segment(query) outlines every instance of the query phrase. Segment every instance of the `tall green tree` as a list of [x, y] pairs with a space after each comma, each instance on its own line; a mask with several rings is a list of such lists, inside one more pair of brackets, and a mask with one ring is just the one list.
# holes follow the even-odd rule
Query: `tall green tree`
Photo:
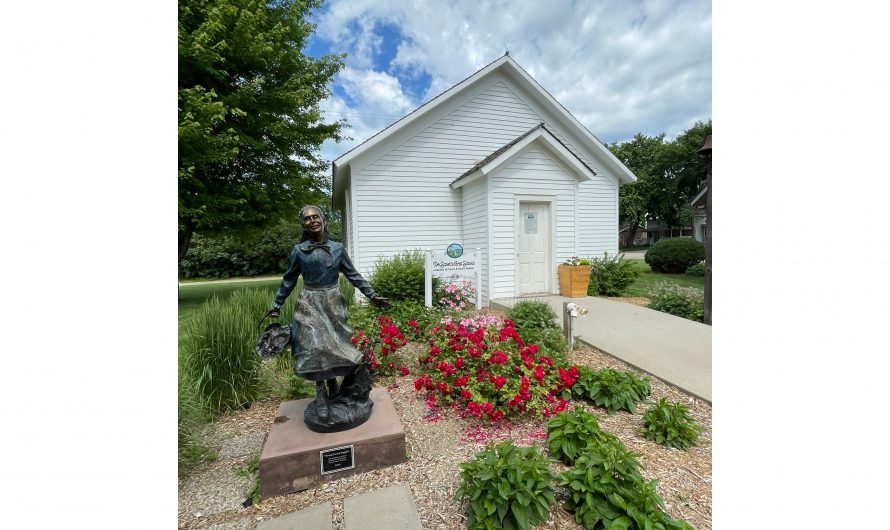
[[623, 245], [630, 246], [639, 227], [646, 221], [662, 220], [670, 227], [688, 226], [691, 210], [688, 203], [706, 183], [707, 169], [697, 151], [707, 135], [711, 134], [711, 120], [706, 123], [698, 122], [674, 139], [667, 142], [664, 133], [654, 136], [647, 136], [639, 133], [627, 142], [610, 144], [608, 148], [638, 177], [637, 182], [622, 187], [619, 196], [619, 214], [622, 223], [627, 223], [629, 228], [625, 233]]
[[664, 148], [664, 134], [649, 137], [638, 132], [632, 140], [622, 143], [616, 143], [608, 145], [613, 154], [627, 166], [637, 177], [637, 182], [623, 186], [619, 190], [619, 216], [622, 223], [628, 223], [628, 229], [625, 233], [624, 246], [631, 246], [633, 242], [639, 227], [643, 225], [654, 209], [655, 185], [655, 177], [659, 170], [660, 153]]
[[213, 234], [225, 230], [250, 230], [296, 216], [296, 204], [324, 202], [331, 182], [325, 172], [329, 164], [318, 155], [321, 144], [328, 139], [341, 140], [342, 122], [324, 123], [318, 103], [330, 94], [328, 83], [343, 66], [344, 55], [327, 55], [317, 59], [304, 55], [301, 50], [316, 27], [306, 20], [311, 10], [321, 7], [322, 0], [179, 0], [179, 96], [179, 259], [185, 255], [193, 233]]

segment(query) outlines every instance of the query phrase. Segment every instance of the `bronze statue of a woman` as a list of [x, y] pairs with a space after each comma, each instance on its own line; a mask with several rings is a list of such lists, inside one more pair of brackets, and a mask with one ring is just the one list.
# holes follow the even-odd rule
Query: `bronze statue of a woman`
[[[331, 432], [345, 430], [361, 424], [370, 416], [373, 404], [369, 398], [371, 381], [367, 363], [362, 361], [362, 355], [350, 342], [352, 331], [347, 324], [347, 306], [345, 298], [339, 289], [338, 281], [340, 272], [373, 303], [384, 308], [389, 305], [387, 299], [378, 296], [370, 285], [355, 269], [342, 244], [329, 239], [324, 216], [318, 206], [306, 206], [299, 211], [302, 230], [301, 240], [291, 251], [287, 268], [268, 316], [276, 318], [280, 315], [280, 308], [295, 287], [299, 276], [303, 276], [303, 286], [296, 303], [290, 332], [294, 371], [299, 376], [316, 382], [316, 400], [307, 407], [304, 419], [310, 429], [319, 432]], [[338, 376], [344, 377], [342, 385], [338, 388], [336, 380]]]

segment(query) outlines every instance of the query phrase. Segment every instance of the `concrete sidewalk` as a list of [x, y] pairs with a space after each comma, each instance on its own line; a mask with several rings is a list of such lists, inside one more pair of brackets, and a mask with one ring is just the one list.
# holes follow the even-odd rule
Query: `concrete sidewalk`
[[557, 295], [547, 295], [538, 297], [499, 299], [491, 300], [491, 307], [507, 309], [520, 300], [534, 299], [548, 302], [557, 314], [562, 327], [563, 302], [573, 302], [589, 310], [586, 316], [575, 318], [573, 325], [573, 335], [585, 342], [631, 365], [711, 403], [711, 327], [703, 324], [631, 304], [594, 297], [569, 298]]
[[645, 256], [646, 250], [632, 250], [630, 251], [626, 251], [619, 253], [626, 259], [644, 260]]

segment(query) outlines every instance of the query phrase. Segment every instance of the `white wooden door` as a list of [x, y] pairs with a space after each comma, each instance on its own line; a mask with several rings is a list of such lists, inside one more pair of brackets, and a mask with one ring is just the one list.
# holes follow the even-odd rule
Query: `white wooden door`
[[517, 224], [518, 294], [549, 292], [550, 232], [550, 209], [548, 203], [530, 203], [520, 202], [519, 217]]

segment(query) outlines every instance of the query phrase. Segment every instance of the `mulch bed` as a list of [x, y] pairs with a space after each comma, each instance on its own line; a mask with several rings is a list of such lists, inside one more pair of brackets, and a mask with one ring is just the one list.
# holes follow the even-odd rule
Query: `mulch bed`
[[[231, 489], [245, 488], [241, 498], [246, 498], [245, 479], [220, 480], [219, 476], [197, 470], [179, 481], [179, 529], [217, 528], [255, 528], [256, 522], [302, 509], [329, 500], [334, 505], [334, 529], [343, 529], [343, 501], [347, 497], [403, 482], [410, 485], [424, 529], [466, 529], [465, 507], [453, 499], [459, 484], [459, 464], [470, 459], [490, 441], [511, 438], [518, 445], [538, 444], [546, 448], [546, 420], [527, 420], [493, 426], [462, 419], [450, 410], [433, 413], [426, 407], [424, 396], [414, 391], [413, 376], [403, 377], [384, 377], [374, 385], [388, 387], [405, 430], [409, 459], [406, 463], [360, 475], [339, 479], [302, 492], [260, 501], [257, 505], [245, 508], [236, 507], [211, 513], [199, 513], [194, 507], [200, 500], [195, 495], [207, 495], [214, 487]], [[650, 378], [652, 389], [650, 399], [654, 401], [663, 397], [689, 405], [690, 413], [703, 428], [699, 443], [686, 451], [668, 448], [646, 440], [639, 434], [641, 414], [646, 407], [639, 407], [637, 414], [622, 412], [609, 416], [602, 410], [580, 402], [573, 402], [598, 417], [601, 428], [618, 436], [629, 449], [639, 454], [645, 479], [659, 479], [658, 491], [665, 501], [668, 515], [686, 520], [698, 530], [710, 530], [712, 499], [711, 476], [711, 405], [655, 378]], [[247, 409], [226, 415], [207, 428], [207, 435], [221, 445], [222, 439], [262, 437], [271, 428], [280, 400], [264, 400]], [[597, 368], [612, 368], [640, 372], [595, 348], [583, 347], [567, 354], [571, 363]], [[577, 529], [572, 516], [557, 504], [552, 508], [550, 521], [535, 528]], [[400, 352], [407, 359], [416, 358], [422, 345], [410, 344]], [[203, 467], [217, 466], [233, 475], [235, 466], [216, 461]], [[203, 476], [214, 477], [211, 484], [196, 484]], [[243, 464], [247, 457], [243, 453], [233, 462]], [[555, 463], [554, 471], [567, 469]], [[557, 488], [557, 501], [564, 499]], [[254, 455], [260, 454], [254, 444]]]

